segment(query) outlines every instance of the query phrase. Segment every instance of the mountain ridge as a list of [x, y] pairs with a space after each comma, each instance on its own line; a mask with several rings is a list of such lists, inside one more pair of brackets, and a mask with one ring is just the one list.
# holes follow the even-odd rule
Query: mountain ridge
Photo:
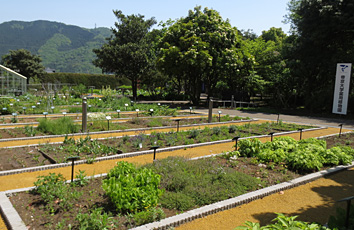
[[101, 47], [105, 42], [107, 37], [111, 37], [111, 32], [109, 28], [101, 27], [93, 29], [88, 29], [73, 25], [68, 25], [63, 23], [43, 20], [38, 20], [29, 22], [14, 20], [12, 21], [4, 22], [0, 24], [0, 57], [6, 54], [11, 50], [24, 49], [28, 50], [33, 54], [40, 55], [44, 66], [53, 69], [59, 72], [88, 73], [101, 73], [101, 70], [93, 65], [92, 62], [96, 57], [92, 49]]

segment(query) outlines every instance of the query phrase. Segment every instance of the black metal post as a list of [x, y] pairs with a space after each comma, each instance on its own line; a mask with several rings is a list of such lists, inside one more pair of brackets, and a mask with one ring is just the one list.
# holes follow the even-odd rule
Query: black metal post
[[297, 129], [300, 131], [300, 140], [302, 140], [302, 135], [303, 129], [301, 128]]
[[181, 119], [175, 119], [175, 120], [177, 123], [177, 132], [179, 132], [179, 123]]
[[152, 150], [153, 149], [154, 150], [153, 161], [155, 161], [156, 155], [156, 149], [160, 147], [158, 146], [153, 146], [149, 149]]
[[110, 128], [109, 120], [107, 120], [108, 124], [108, 130], [109, 132]]
[[277, 125], [279, 122], [280, 114], [278, 112], [277, 119]]
[[338, 125], [340, 126], [339, 138], [340, 136], [341, 138], [342, 128], [343, 124]]
[[271, 141], [272, 143], [273, 139], [274, 132], [272, 132], [268, 134], [271, 136]]
[[235, 141], [235, 151], [237, 151], [238, 139], [241, 137], [237, 136], [232, 139], [233, 140]]
[[349, 229], [350, 209], [351, 204], [351, 200], [353, 200], [354, 198], [354, 196], [350, 197], [348, 197], [340, 200], [336, 202], [342, 202], [346, 201], [347, 203], [347, 209], [345, 223], [345, 229]]
[[78, 156], [72, 156], [74, 157], [69, 157], [65, 160], [67, 161], [71, 161], [72, 163], [71, 179], [71, 183], [73, 182], [74, 174], [74, 164], [75, 166], [74, 161], [80, 159], [80, 157]]

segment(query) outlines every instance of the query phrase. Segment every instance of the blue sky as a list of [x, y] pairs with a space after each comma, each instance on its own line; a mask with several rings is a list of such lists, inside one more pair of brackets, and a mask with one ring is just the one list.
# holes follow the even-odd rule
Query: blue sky
[[287, 13], [287, 4], [290, 0], [173, 0], [175, 1], [166, 0], [69, 0], [1, 0], [0, 23], [13, 20], [27, 21], [42, 20], [46, 20], [60, 22], [71, 25], [75, 25], [87, 28], [102, 27], [113, 27], [116, 19], [111, 10], [121, 10], [125, 15], [135, 14], [139, 14], [143, 15], [147, 18], [154, 17], [158, 22], [170, 19], [175, 19], [186, 16], [189, 10], [198, 5], [205, 7], [211, 8], [219, 12], [224, 19], [228, 18], [232, 25], [241, 30], [252, 29], [256, 34], [260, 35], [263, 30], [267, 30], [272, 27], [282, 27], [284, 32], [289, 32], [289, 24], [283, 24], [284, 17]]

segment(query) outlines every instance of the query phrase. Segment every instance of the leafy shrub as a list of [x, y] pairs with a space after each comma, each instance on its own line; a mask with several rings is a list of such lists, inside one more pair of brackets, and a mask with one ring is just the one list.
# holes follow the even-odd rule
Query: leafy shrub
[[163, 191], [159, 189], [160, 181], [160, 175], [154, 173], [151, 169], [145, 168], [136, 168], [133, 164], [122, 161], [117, 163], [117, 165], [107, 174], [107, 179], [103, 180], [102, 188], [106, 191], [107, 195], [115, 206], [117, 211], [122, 212], [128, 212], [135, 213], [150, 207], [155, 207]]
[[78, 130], [78, 126], [76, 126], [71, 118], [67, 117], [61, 117], [61, 118], [53, 120], [43, 118], [39, 120], [39, 124], [37, 128], [39, 131], [50, 134], [57, 135], [63, 134], [76, 133]]

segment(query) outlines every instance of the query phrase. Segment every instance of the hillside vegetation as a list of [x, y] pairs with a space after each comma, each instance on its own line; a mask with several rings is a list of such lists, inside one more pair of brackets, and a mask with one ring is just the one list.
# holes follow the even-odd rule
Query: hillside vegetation
[[76, 26], [60, 23], [40, 20], [31, 22], [13, 21], [7, 22], [0, 24], [0, 57], [9, 52], [9, 50], [25, 49], [34, 54], [39, 54], [43, 61], [43, 65], [59, 72], [88, 73], [101, 73], [101, 70], [92, 64], [95, 54], [91, 51], [95, 48], [99, 48], [111, 34], [110, 30], [106, 28], [87, 29]]

